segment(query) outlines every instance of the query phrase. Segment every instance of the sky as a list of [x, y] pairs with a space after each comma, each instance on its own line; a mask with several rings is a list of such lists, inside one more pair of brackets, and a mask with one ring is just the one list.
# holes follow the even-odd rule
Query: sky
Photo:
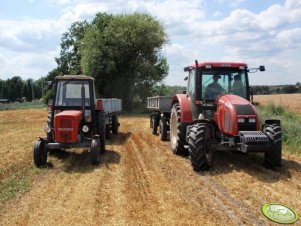
[[167, 57], [170, 72], [164, 82], [168, 85], [185, 85], [183, 68], [192, 64], [195, 60], [202, 61], [232, 61], [245, 62], [251, 67], [257, 67], [264, 64], [267, 71], [250, 74], [250, 85], [273, 85], [294, 84], [301, 81], [301, 0], [179, 0], [129, 0], [125, 1], [115, 0], [14, 0], [7, 1], [0, 0], [0, 79], [6, 79], [17, 75], [25, 79], [32, 78], [36, 80], [43, 76], [56, 67], [54, 58], [59, 56], [61, 38], [63, 33], [67, 31], [73, 22], [85, 20], [91, 21], [97, 12], [105, 12], [114, 14], [139, 12], [151, 14], [164, 25], [168, 36], [168, 42], [163, 48], [161, 53]]

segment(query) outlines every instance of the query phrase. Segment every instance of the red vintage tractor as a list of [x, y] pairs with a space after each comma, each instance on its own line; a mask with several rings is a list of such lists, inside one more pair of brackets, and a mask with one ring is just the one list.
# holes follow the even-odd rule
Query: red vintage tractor
[[226, 150], [239, 151], [244, 153], [255, 152], [263, 152], [265, 166], [270, 168], [281, 167], [282, 146], [281, 139], [282, 138], [280, 120], [266, 120], [262, 128], [257, 111], [253, 104], [253, 99], [252, 90], [249, 85], [248, 72], [265, 71], [265, 67], [253, 68], [249, 69], [245, 63], [221, 62], [207, 62], [199, 63], [195, 60], [195, 64], [184, 68], [184, 72], [188, 72], [188, 83], [186, 93], [175, 95], [172, 100], [172, 107], [169, 124], [170, 128], [170, 137], [172, 149], [175, 154], [185, 155], [189, 154], [193, 169], [197, 171], [202, 171], [208, 169], [212, 164], [212, 156], [214, 151], [219, 150]]
[[46, 138], [39, 137], [35, 144], [33, 152], [34, 162], [37, 167], [41, 167], [45, 165], [47, 161], [47, 154], [49, 150], [55, 150], [75, 148], [90, 148], [91, 162], [94, 166], [100, 164], [100, 156], [105, 150], [105, 139], [111, 131], [115, 134], [118, 133], [118, 114], [121, 110], [121, 99], [96, 99], [94, 83], [94, 78], [81, 75], [67, 75], [65, 76], [56, 76], [55, 81], [54, 98], [50, 106], [47, 123], [45, 128]]

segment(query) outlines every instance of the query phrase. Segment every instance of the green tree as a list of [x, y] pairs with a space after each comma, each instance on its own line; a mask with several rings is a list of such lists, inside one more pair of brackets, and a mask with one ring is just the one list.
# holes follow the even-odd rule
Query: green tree
[[96, 79], [96, 85], [98, 94], [107, 97], [115, 97], [122, 98], [124, 105], [127, 110], [131, 108], [134, 100], [144, 100], [151, 92], [151, 88], [163, 79], [167, 75], [168, 69], [166, 58], [160, 53], [163, 46], [167, 41], [167, 36], [161, 23], [148, 14], [135, 13], [128, 15], [120, 15], [114, 16], [106, 14], [97, 14], [91, 25], [88, 28], [84, 37], [81, 41], [82, 44], [80, 49], [81, 55], [81, 65], [85, 74], [92, 76]]
[[60, 57], [59, 57], [55, 59], [58, 65], [59, 69], [62, 74], [81, 74], [82, 72], [80, 65], [81, 55], [79, 50], [81, 45], [81, 40], [84, 36], [86, 30], [88, 26], [88, 22], [84, 21], [80, 21], [82, 22], [76, 22], [72, 24], [68, 31], [62, 35], [62, 38], [60, 46], [61, 46]]

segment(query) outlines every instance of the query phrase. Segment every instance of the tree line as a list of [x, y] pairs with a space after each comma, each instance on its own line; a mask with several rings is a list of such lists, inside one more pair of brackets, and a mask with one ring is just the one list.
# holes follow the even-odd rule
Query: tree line
[[301, 93], [301, 86], [300, 82], [298, 82], [294, 85], [285, 85], [267, 86], [251, 86], [253, 91], [254, 96], [255, 95], [274, 94], [286, 94], [297, 93]]
[[0, 78], [0, 99], [7, 99], [9, 103], [10, 102], [33, 101], [31, 100], [39, 99], [42, 97], [43, 93], [42, 88], [43, 90], [44, 84], [43, 85], [44, 79], [40, 79], [35, 81], [32, 79], [22, 80], [22, 78], [18, 76], [15, 76], [11, 78], [6, 80], [1, 80]]

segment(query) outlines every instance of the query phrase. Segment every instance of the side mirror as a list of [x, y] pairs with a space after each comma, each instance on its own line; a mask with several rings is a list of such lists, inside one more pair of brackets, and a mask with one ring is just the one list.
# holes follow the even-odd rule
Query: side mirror
[[265, 71], [265, 66], [261, 65], [260, 67], [259, 65], [259, 70], [261, 71]]
[[184, 81], [187, 81], [188, 80], [188, 76], [187, 75], [184, 79]]

